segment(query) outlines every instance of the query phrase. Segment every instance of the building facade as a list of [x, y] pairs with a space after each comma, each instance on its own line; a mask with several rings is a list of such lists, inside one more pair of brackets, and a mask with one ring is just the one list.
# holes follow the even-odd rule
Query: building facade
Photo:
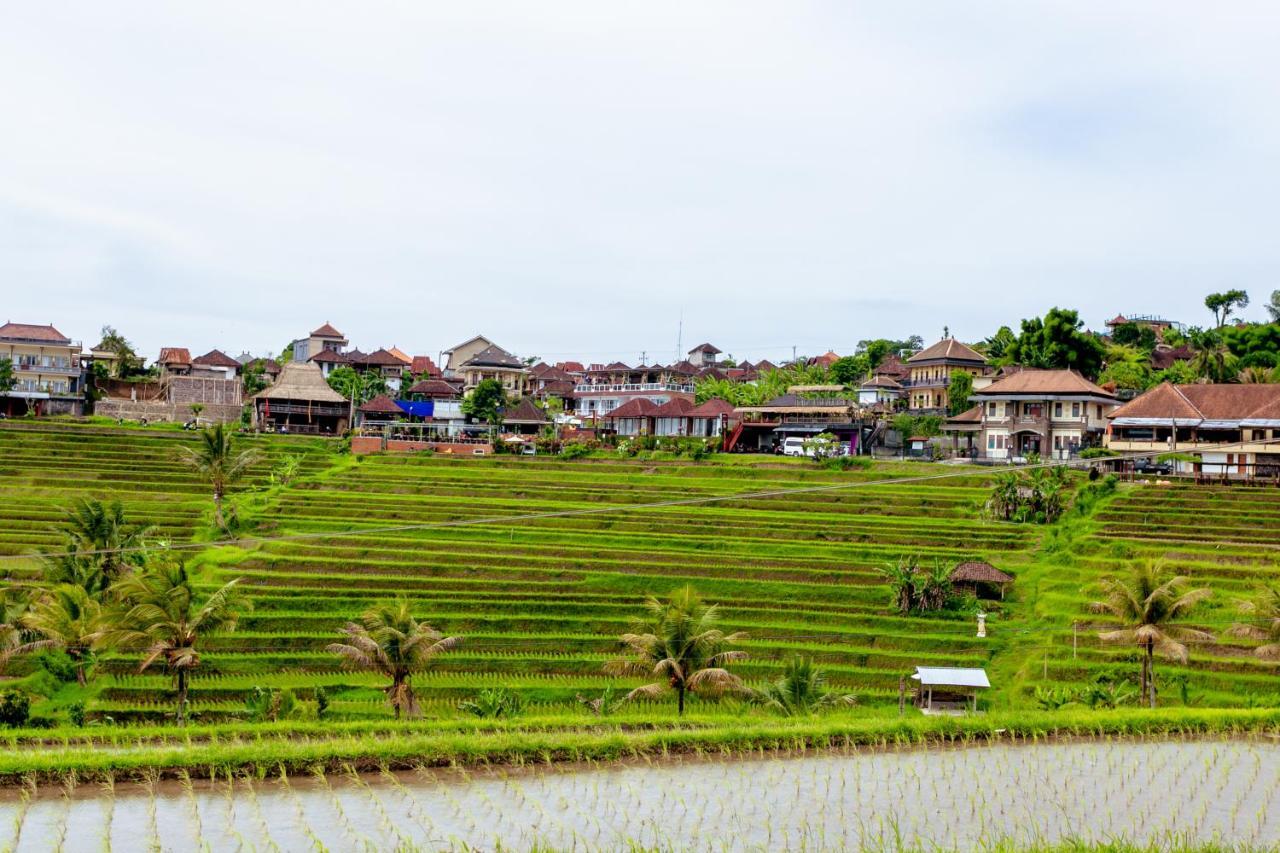
[[84, 409], [81, 360], [82, 343], [68, 338], [51, 325], [37, 325], [8, 322], [0, 327], [0, 359], [8, 359], [12, 364], [15, 382], [11, 389], [0, 389], [0, 410], [12, 417], [32, 412], [38, 415], [57, 414], [81, 415]]
[[914, 413], [945, 413], [949, 405], [948, 390], [952, 375], [958, 372], [967, 373], [974, 377], [973, 383], [975, 391], [990, 383], [992, 371], [983, 355], [953, 338], [947, 338], [936, 343], [910, 357], [906, 362], [908, 376], [902, 383], [907, 396], [908, 409]]
[[1023, 370], [1004, 377], [975, 392], [971, 398], [977, 405], [977, 455], [991, 459], [1022, 459], [1034, 454], [1043, 458], [1066, 459], [1075, 457], [1083, 448], [1101, 445], [1108, 422], [1108, 416], [1119, 404], [1115, 396], [1071, 370]]

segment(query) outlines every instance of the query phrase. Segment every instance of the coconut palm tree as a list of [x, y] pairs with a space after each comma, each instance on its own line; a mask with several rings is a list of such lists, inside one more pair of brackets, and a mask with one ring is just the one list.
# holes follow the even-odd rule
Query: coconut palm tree
[[402, 598], [392, 602], [375, 605], [362, 613], [359, 623], [350, 622], [340, 630], [345, 642], [329, 644], [328, 651], [341, 657], [347, 666], [379, 673], [392, 680], [384, 692], [398, 719], [402, 713], [412, 716], [420, 711], [411, 683], [411, 675], [426, 668], [435, 657], [456, 648], [462, 641], [462, 636], [446, 637], [427, 624], [418, 622], [413, 616], [408, 601]]
[[788, 661], [780, 678], [764, 687], [758, 694], [761, 701], [767, 706], [787, 716], [793, 716], [811, 714], [821, 709], [838, 705], [852, 705], [856, 701], [852, 695], [840, 695], [828, 688], [824, 671], [814, 666], [812, 658], [796, 656]]
[[717, 627], [718, 609], [705, 603], [689, 585], [675, 592], [666, 603], [653, 597], [647, 601], [648, 618], [638, 621], [635, 632], [622, 635], [619, 639], [629, 654], [606, 664], [606, 671], [616, 675], [654, 674], [663, 679], [632, 690], [626, 698], [657, 697], [670, 688], [677, 693], [678, 714], [683, 714], [687, 693], [747, 692], [745, 685], [725, 668], [729, 663], [745, 659], [748, 653], [731, 648], [747, 636], [742, 633], [726, 634]]
[[41, 594], [19, 620], [21, 627], [38, 637], [18, 644], [5, 653], [5, 657], [54, 649], [63, 649], [75, 667], [77, 684], [87, 684], [86, 670], [92, 659], [92, 652], [105, 625], [102, 605], [84, 587], [73, 584], [61, 584]]
[[141, 549], [145, 538], [153, 529], [153, 525], [132, 523], [127, 520], [122, 504], [117, 500], [107, 503], [94, 499], [78, 499], [68, 511], [64, 521], [57, 528], [63, 543], [60, 553], [46, 555], [42, 561], [46, 581], [53, 584], [71, 583], [82, 586], [99, 600], [106, 588], [123, 574], [143, 561]]
[[5, 663], [22, 641], [22, 633], [21, 618], [27, 611], [30, 601], [30, 593], [26, 588], [11, 585], [0, 589], [0, 663]]
[[1184, 663], [1188, 660], [1187, 642], [1213, 641], [1212, 633], [1175, 623], [1178, 618], [1185, 617], [1201, 602], [1210, 597], [1211, 590], [1204, 588], [1188, 589], [1188, 577], [1173, 574], [1156, 562], [1146, 561], [1135, 566], [1127, 578], [1110, 577], [1101, 581], [1105, 597], [1091, 605], [1092, 611], [1110, 616], [1120, 627], [1099, 633], [1099, 638], [1106, 643], [1137, 645], [1142, 654], [1140, 693], [1153, 709], [1156, 704], [1154, 657], [1156, 653], [1168, 659]]
[[159, 662], [174, 677], [177, 691], [177, 720], [179, 725], [185, 725], [189, 676], [201, 663], [198, 647], [202, 637], [234, 631], [240, 613], [251, 605], [238, 594], [239, 579], [229, 582], [208, 596], [200, 597], [193, 587], [186, 567], [177, 561], [158, 561], [123, 577], [111, 590], [120, 605], [110, 617], [110, 625], [101, 635], [100, 643], [145, 652], [138, 671], [142, 672]]
[[181, 455], [186, 464], [199, 474], [212, 488], [216, 522], [220, 530], [226, 529], [222, 507], [222, 503], [228, 487], [241, 478], [250, 466], [259, 461], [260, 455], [254, 450], [238, 451], [234, 449], [233, 434], [221, 422], [201, 432], [196, 448], [181, 448]]
[[1260, 641], [1265, 643], [1254, 650], [1255, 655], [1264, 659], [1280, 659], [1280, 582], [1263, 588], [1256, 600], [1241, 602], [1240, 610], [1250, 618], [1250, 622], [1233, 625], [1230, 631], [1232, 635]]

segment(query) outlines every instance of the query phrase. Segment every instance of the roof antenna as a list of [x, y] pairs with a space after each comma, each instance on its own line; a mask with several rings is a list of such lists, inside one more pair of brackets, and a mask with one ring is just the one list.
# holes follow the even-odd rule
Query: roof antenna
[[679, 317], [677, 341], [677, 347], [673, 363], [677, 363], [681, 360], [682, 346], [683, 308], [681, 309]]

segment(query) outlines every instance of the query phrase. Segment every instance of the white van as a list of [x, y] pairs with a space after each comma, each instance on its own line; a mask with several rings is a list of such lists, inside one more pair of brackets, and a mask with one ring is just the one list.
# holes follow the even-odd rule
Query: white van
[[792, 436], [784, 439], [782, 446], [782, 454], [786, 456], [807, 456], [812, 457], [814, 454], [812, 449], [806, 448], [805, 445], [807, 438]]

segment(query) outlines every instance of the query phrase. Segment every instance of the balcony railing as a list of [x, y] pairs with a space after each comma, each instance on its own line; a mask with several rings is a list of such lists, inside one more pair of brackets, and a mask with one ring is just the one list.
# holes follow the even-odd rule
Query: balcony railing
[[634, 392], [639, 393], [662, 392], [694, 393], [694, 386], [690, 384], [668, 383], [643, 383], [609, 384], [578, 383], [575, 387], [575, 393], [579, 394], [590, 393], [613, 393]]

